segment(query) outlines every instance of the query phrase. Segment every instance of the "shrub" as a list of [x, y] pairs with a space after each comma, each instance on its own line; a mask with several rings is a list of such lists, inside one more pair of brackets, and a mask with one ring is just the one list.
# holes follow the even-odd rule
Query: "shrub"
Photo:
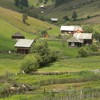
[[78, 51], [79, 55], [79, 56], [83, 57], [87, 57], [89, 55], [87, 50], [84, 48], [82, 48]]
[[39, 64], [40, 68], [42, 65], [42, 67], [49, 63], [56, 61], [58, 58], [58, 53], [60, 52], [53, 50], [51, 50], [48, 46], [47, 42], [44, 40], [38, 40], [34, 45], [31, 50], [31, 54], [32, 53], [38, 54], [41, 58], [42, 59]]
[[90, 46], [90, 49], [94, 52], [98, 51], [98, 46], [95, 44], [94, 44]]
[[37, 70], [37, 69], [39, 65], [38, 59], [31, 54], [30, 54], [26, 56], [25, 57], [22, 62], [21, 65], [21, 70], [22, 70], [26, 73], [30, 73]]

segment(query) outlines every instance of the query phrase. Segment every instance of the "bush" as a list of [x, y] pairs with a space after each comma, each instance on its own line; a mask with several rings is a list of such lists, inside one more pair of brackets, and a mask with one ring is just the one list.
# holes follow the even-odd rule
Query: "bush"
[[39, 64], [40, 68], [42, 65], [42, 67], [49, 63], [56, 61], [58, 58], [58, 53], [60, 52], [53, 50], [51, 50], [48, 46], [47, 42], [44, 40], [38, 40], [34, 45], [32, 49], [31, 48], [31, 53], [34, 53], [40, 55], [41, 59], [42, 59]]
[[98, 46], [95, 44], [94, 44], [90, 46], [90, 49], [94, 52], [98, 51]]
[[89, 55], [87, 50], [85, 48], [81, 48], [78, 52], [80, 57], [87, 57]]
[[25, 72], [26, 73], [30, 73], [34, 71], [36, 71], [39, 66], [39, 64], [38, 59], [31, 54], [30, 54], [26, 56], [25, 57], [22, 62], [21, 65], [21, 70]]

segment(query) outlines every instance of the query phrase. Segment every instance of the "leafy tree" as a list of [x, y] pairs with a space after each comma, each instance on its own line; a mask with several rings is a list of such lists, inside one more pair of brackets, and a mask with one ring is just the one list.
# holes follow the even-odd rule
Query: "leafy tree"
[[27, 14], [25, 13], [23, 13], [22, 18], [23, 22], [26, 23], [26, 21], [28, 18]]
[[21, 65], [21, 70], [25, 72], [26, 73], [30, 73], [37, 70], [38, 66], [39, 68], [39, 63], [37, 58], [39, 57], [36, 58], [36, 55], [35, 57], [31, 54], [30, 54], [26, 56], [25, 57], [22, 62]]
[[73, 11], [72, 16], [73, 21], [77, 21], [76, 20], [78, 16], [76, 11]]
[[20, 5], [20, 1], [19, 0], [15, 0], [15, 5], [18, 6]]
[[36, 42], [33, 46], [31, 50], [31, 53], [35, 53], [41, 56], [42, 59], [39, 65], [41, 66], [39, 67], [42, 67], [47, 64], [51, 62], [53, 62], [57, 60], [58, 58], [59, 52], [57, 51], [51, 50], [48, 46], [47, 42], [42, 40], [40, 40], [36, 41]]

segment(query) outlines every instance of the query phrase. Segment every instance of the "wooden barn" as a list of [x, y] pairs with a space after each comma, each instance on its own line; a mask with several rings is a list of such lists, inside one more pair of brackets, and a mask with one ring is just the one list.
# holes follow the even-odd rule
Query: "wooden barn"
[[78, 33], [82, 33], [83, 31], [81, 27], [79, 26], [61, 26], [60, 30], [61, 32], [61, 34], [71, 34], [71, 35], [77, 32]]
[[12, 39], [18, 40], [19, 39], [25, 39], [25, 37], [19, 32], [15, 33], [13, 36], [12, 34]]
[[28, 54], [30, 51], [30, 49], [34, 41], [35, 40], [25, 39], [19, 39], [14, 46], [16, 49], [17, 47], [17, 53], [26, 54]]

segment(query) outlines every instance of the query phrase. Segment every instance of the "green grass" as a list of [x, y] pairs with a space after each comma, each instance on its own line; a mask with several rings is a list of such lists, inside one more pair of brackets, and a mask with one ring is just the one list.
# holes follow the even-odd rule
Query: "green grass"
[[56, 71], [61, 72], [59, 71], [66, 72], [70, 72], [81, 71], [85, 70], [83, 71], [90, 70], [100, 69], [100, 56], [96, 56], [94, 57], [80, 58], [73, 58], [59, 61], [54, 63], [49, 66], [45, 67], [41, 69], [39, 69], [40, 73], [41, 71], [45, 72]]

